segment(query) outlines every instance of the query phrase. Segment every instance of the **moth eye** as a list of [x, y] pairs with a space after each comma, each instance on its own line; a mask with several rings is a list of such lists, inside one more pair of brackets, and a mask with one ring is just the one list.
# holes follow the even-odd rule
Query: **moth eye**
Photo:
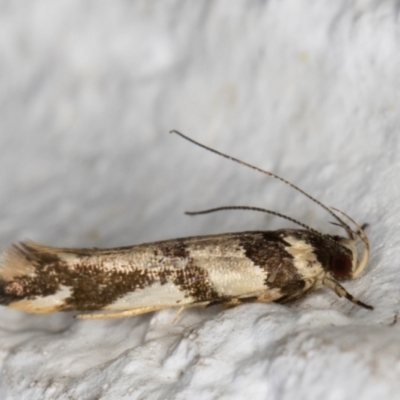
[[339, 279], [343, 279], [348, 278], [351, 276], [352, 268], [352, 263], [351, 259], [347, 256], [343, 254], [336, 254], [332, 257], [331, 264], [331, 270], [334, 276]]

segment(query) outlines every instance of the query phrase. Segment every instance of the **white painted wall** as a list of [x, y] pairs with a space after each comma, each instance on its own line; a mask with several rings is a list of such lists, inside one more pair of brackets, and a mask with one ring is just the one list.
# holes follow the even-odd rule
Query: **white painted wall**
[[350, 292], [376, 307], [373, 312], [362, 310], [325, 289], [291, 305], [248, 305], [220, 313], [217, 308], [187, 311], [173, 326], [174, 309], [124, 320], [77, 321], [67, 314], [35, 316], [1, 308], [0, 326], [0, 399], [308, 399], [398, 399], [400, 391], [400, 326], [391, 324], [399, 310], [400, 284], [400, 142], [400, 41], [398, 6], [396, 1], [314, 1], [310, 0], [232, 1], [131, 1], [33, 0], [26, 2], [0, 0], [0, 244], [3, 249], [10, 243], [27, 238], [59, 246], [117, 246], [182, 236], [254, 229], [272, 229], [289, 226], [286, 222], [254, 213], [235, 212], [192, 218], [184, 216], [182, 211], [234, 204], [262, 206], [286, 213], [326, 232], [337, 233], [326, 214], [288, 188], [195, 147], [166, 132], [177, 128], [202, 142], [286, 177], [328, 204], [344, 210], [361, 223], [368, 222], [372, 256], [364, 275], [346, 285]]

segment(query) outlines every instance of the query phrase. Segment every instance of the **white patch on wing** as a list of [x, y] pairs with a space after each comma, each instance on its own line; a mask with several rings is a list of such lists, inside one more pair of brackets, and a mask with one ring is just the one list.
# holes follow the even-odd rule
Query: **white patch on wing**
[[142, 289], [138, 289], [132, 292], [128, 293], [111, 304], [107, 305], [102, 309], [107, 310], [125, 310], [139, 307], [143, 307], [160, 305], [164, 305], [167, 307], [181, 306], [181, 305], [193, 303], [194, 299], [189, 296], [185, 296], [185, 292], [179, 289], [179, 287], [174, 284], [169, 282], [162, 284], [157, 282]]
[[260, 294], [266, 290], [264, 283], [267, 276], [265, 271], [258, 266], [255, 266], [253, 262], [245, 256], [245, 250], [239, 247], [234, 251], [230, 248], [225, 248], [221, 246], [213, 249], [213, 254], [206, 253], [201, 249], [190, 249], [190, 255], [195, 261], [196, 266], [203, 268], [208, 274], [208, 280], [219, 295], [232, 297], [253, 296]]
[[322, 279], [325, 274], [325, 272], [322, 266], [316, 257], [313, 246], [297, 238], [290, 236], [285, 236], [284, 240], [290, 244], [290, 246], [285, 247], [285, 250], [294, 257], [293, 262], [298, 272], [302, 275], [304, 279], [311, 279], [313, 280], [318, 279]]
[[22, 300], [11, 303], [9, 307], [24, 310], [29, 312], [38, 313], [45, 313], [49, 312], [56, 311], [64, 304], [65, 300], [71, 296], [71, 288], [66, 286], [61, 285], [59, 291], [52, 295], [42, 297], [38, 297], [32, 300]]

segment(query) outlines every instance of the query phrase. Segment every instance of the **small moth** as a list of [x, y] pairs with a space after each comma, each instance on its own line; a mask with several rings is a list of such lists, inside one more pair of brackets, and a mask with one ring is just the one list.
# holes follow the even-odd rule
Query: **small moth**
[[[352, 296], [339, 282], [345, 280], [357, 278], [366, 267], [369, 256], [369, 242], [363, 228], [341, 211], [326, 206], [294, 185], [274, 174], [251, 165], [194, 141], [177, 131], [170, 131], [205, 149], [284, 182], [310, 199], [324, 209], [336, 220], [334, 224], [343, 228], [348, 237], [324, 234], [302, 223], [282, 214], [262, 208], [239, 206], [221, 207], [187, 214], [193, 215], [235, 209], [260, 211], [282, 217], [299, 225], [303, 229], [282, 229], [274, 231], [253, 231], [182, 238], [110, 249], [86, 248], [58, 248], [27, 241], [9, 247], [0, 259], [0, 304], [33, 313], [45, 313], [59, 311], [80, 311], [79, 318], [110, 318], [132, 316], [171, 307], [180, 307], [180, 311], [193, 306], [209, 306], [219, 304], [227, 308], [250, 302], [285, 302], [299, 298], [310, 292], [325, 286], [354, 303], [368, 309], [374, 309]], [[356, 246], [357, 240], [364, 249], [359, 253]], [[347, 218], [354, 227], [343, 221], [343, 217]]]

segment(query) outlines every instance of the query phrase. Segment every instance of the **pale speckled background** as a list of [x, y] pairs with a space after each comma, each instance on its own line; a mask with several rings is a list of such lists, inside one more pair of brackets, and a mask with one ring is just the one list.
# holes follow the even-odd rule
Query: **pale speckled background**
[[362, 278], [345, 284], [351, 292], [377, 308], [372, 312], [363, 310], [323, 290], [289, 306], [272, 305], [247, 305], [221, 313], [217, 308], [187, 311], [173, 326], [174, 309], [123, 320], [77, 321], [67, 314], [35, 316], [1, 308], [0, 327], [0, 398], [5, 399], [322, 399], [394, 399], [400, 396], [400, 329], [393, 321], [399, 311], [400, 285], [400, 190], [399, 182], [400, 160], [400, 42], [398, 1], [314, 1], [310, 0], [232, 1], [122, 1], [34, 0], [27, 2], [0, 0], [0, 245], [4, 249], [9, 243], [27, 238], [59, 246], [118, 246], [181, 236], [290, 226], [284, 221], [250, 212], [235, 212], [192, 218], [183, 215], [183, 211], [230, 204], [244, 204], [267, 207], [286, 213], [326, 232], [339, 232], [328, 224], [329, 218], [310, 202], [279, 184], [193, 146], [166, 132], [176, 128], [207, 144], [288, 178], [321, 200], [344, 210], [360, 222], [370, 222], [371, 260]]

